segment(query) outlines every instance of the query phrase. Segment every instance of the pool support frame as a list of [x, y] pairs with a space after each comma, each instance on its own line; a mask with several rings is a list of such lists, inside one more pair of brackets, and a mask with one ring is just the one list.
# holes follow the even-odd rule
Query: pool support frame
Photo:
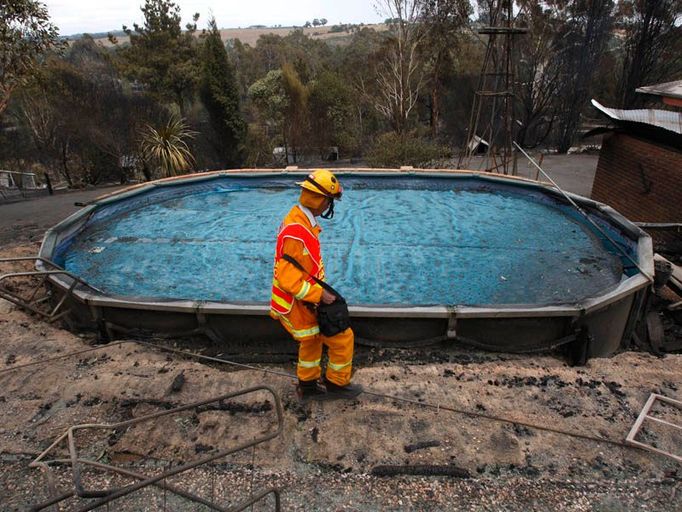
[[[583, 342], [584, 358], [607, 356], [628, 345], [646, 302], [654, 270], [652, 241], [644, 231], [607, 205], [568, 192], [569, 197], [588, 213], [599, 216], [636, 243], [636, 260], [642, 272], [624, 279], [613, 288], [600, 295], [579, 302], [555, 305], [526, 304], [477, 306], [456, 305], [452, 306], [349, 306], [354, 331], [359, 340], [367, 339], [376, 345], [421, 345], [425, 340], [459, 342], [490, 350], [506, 352], [530, 352], [547, 350], [568, 343]], [[59, 301], [71, 289], [66, 300], [70, 313], [64, 317], [68, 325], [76, 330], [95, 329], [111, 339], [120, 334], [159, 334], [181, 337], [206, 334], [214, 343], [228, 344], [234, 352], [294, 352], [296, 347], [282, 328], [268, 317], [269, 303], [218, 302], [187, 300], [154, 300], [106, 295], [74, 282], [67, 274], [51, 274], [48, 279]], [[99, 207], [147, 192], [156, 188], [216, 179], [225, 176], [242, 178], [304, 176], [308, 171], [300, 170], [243, 169], [209, 172], [169, 178], [132, 186], [116, 193], [104, 195], [47, 231], [38, 256], [50, 260], [58, 244], [76, 232]], [[439, 177], [466, 178], [542, 192], [567, 205], [563, 191], [544, 183], [491, 173], [458, 170], [406, 169], [341, 169], [333, 169], [338, 175]], [[45, 270], [43, 262], [37, 260], [37, 270]]]

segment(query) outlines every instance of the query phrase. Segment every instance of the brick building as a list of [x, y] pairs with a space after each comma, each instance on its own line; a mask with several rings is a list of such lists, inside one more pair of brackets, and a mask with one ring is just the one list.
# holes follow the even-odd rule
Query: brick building
[[604, 133], [592, 194], [593, 199], [610, 205], [629, 219], [638, 223], [652, 235], [655, 243], [663, 250], [682, 251], [682, 112], [649, 109], [643, 110], [619, 110], [606, 108], [593, 100], [592, 104], [610, 120], [610, 126], [592, 131], [592, 134]]

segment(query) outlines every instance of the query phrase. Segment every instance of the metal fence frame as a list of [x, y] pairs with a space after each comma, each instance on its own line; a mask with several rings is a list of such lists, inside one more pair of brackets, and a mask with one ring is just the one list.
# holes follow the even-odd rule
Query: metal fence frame
[[[76, 510], [80, 512], [89, 511], [148, 486], [154, 485], [221, 512], [234, 512], [242, 510], [270, 494], [275, 496], [275, 510], [280, 511], [280, 489], [270, 487], [259, 491], [248, 499], [232, 507], [224, 508], [205, 499], [165, 483], [165, 479], [195, 468], [278, 437], [283, 432], [283, 410], [280, 398], [270, 386], [259, 385], [167, 410], [120, 422], [108, 424], [82, 424], [72, 426], [30, 463], [29, 467], [40, 468], [48, 472], [50, 464], [71, 463], [74, 490], [51, 498], [47, 501], [33, 506], [31, 510], [41, 510], [74, 496], [82, 498], [99, 498], [98, 500]], [[92, 429], [106, 429], [113, 430], [127, 427], [205, 405], [256, 392], [265, 391], [271, 394], [274, 400], [277, 419], [277, 428], [273, 431], [232, 448], [221, 450], [216, 453], [193, 462], [189, 462], [151, 477], [122, 468], [79, 457], [74, 434], [79, 430]], [[82, 480], [82, 466], [90, 466], [139, 479], [137, 483], [118, 488], [100, 489], [85, 489]], [[69, 459], [44, 460], [46, 456], [66, 440], [69, 451]]]

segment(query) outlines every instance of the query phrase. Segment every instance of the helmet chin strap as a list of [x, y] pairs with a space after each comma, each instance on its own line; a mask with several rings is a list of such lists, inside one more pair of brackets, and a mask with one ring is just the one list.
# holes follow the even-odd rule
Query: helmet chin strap
[[325, 219], [329, 219], [333, 218], [334, 214], [334, 199], [332, 198], [331, 197], [329, 206], [326, 211], [321, 214], [321, 218]]

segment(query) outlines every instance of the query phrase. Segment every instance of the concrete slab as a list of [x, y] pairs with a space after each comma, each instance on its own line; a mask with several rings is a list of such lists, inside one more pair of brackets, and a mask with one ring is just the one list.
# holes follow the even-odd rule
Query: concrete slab
[[[540, 166], [563, 190], [590, 198], [599, 156], [595, 155], [582, 154], [580, 155], [545, 155]], [[519, 176], [535, 179], [538, 173], [537, 169], [521, 154], [518, 161], [517, 172]], [[540, 163], [541, 154], [531, 154], [535, 161]], [[540, 174], [539, 181], [548, 181]]]

